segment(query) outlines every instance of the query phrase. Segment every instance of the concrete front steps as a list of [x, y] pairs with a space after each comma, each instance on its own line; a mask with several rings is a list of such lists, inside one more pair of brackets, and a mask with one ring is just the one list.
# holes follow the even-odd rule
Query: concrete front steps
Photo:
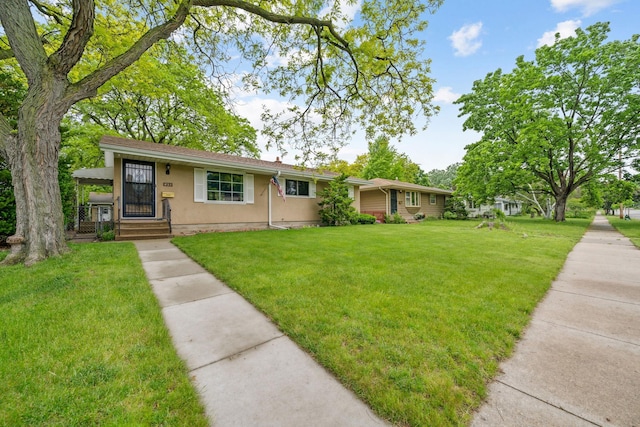
[[167, 220], [122, 220], [119, 225], [116, 223], [116, 235], [115, 240], [120, 241], [156, 239], [164, 239], [172, 237], [170, 230], [169, 224]]

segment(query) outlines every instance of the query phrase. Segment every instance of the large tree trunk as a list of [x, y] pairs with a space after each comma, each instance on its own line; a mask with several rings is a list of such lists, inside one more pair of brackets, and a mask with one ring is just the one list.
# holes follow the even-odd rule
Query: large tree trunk
[[566, 220], [566, 205], [569, 194], [562, 193], [556, 195], [555, 211], [554, 218], [555, 222], [562, 222]]
[[19, 112], [18, 135], [7, 144], [6, 155], [11, 170], [16, 204], [16, 213], [17, 227], [11, 254], [5, 259], [5, 263], [14, 263], [23, 262], [30, 265], [49, 257], [59, 255], [68, 251], [65, 239], [63, 213], [58, 178], [58, 160], [61, 139], [59, 129], [62, 118], [68, 107], [60, 102], [61, 96], [67, 84], [66, 78], [57, 78], [50, 74], [43, 81], [31, 84], [26, 98]]

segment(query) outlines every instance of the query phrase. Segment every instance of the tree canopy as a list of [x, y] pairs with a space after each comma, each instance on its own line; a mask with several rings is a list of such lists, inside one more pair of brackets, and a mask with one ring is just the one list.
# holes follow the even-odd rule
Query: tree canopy
[[377, 178], [394, 179], [426, 186], [430, 185], [428, 175], [404, 153], [400, 153], [389, 141], [386, 137], [380, 136], [368, 143], [368, 152], [357, 157], [355, 161], [351, 164], [343, 160], [334, 160], [323, 166], [328, 169], [345, 175], [369, 179]]
[[453, 163], [443, 170], [439, 169], [434, 169], [428, 172], [427, 174], [432, 186], [443, 189], [454, 190], [455, 188], [454, 182], [457, 175], [457, 171], [461, 163]]
[[256, 143], [256, 132], [247, 120], [232, 113], [224, 103], [222, 94], [213, 88], [203, 72], [184, 48], [170, 41], [155, 46], [137, 62], [105, 84], [98, 92], [98, 96], [78, 103], [72, 108], [73, 116], [81, 123], [92, 123], [98, 125], [105, 132], [112, 132], [135, 139], [151, 141], [158, 143], [183, 146], [196, 149], [255, 157], [260, 153]]
[[[61, 141], [60, 126], [63, 118], [74, 104], [97, 95], [99, 88], [137, 61], [159, 41], [169, 39], [182, 42], [207, 66], [212, 78], [228, 82], [241, 77], [247, 86], [275, 93], [291, 101], [289, 110], [284, 112], [264, 112], [265, 134], [273, 145], [280, 146], [285, 142], [307, 154], [339, 146], [353, 130], [353, 122], [362, 125], [369, 135], [385, 134], [393, 137], [416, 132], [415, 119], [417, 115], [430, 116], [434, 111], [431, 101], [433, 94], [428, 60], [422, 56], [424, 43], [415, 35], [426, 28], [425, 14], [436, 10], [443, 0], [420, 2], [365, 0], [361, 3], [356, 19], [346, 14], [345, 3], [330, 1], [283, 0], [276, 2], [241, 0], [187, 0], [167, 1], [145, 0], [73, 0], [66, 2], [47, 0], [3, 0], [0, 4], [0, 61], [18, 65], [29, 86], [22, 103], [15, 133], [5, 115], [0, 115], [0, 152], [7, 161], [13, 177], [17, 224], [13, 252], [4, 261], [33, 263], [66, 251], [57, 167]], [[239, 69], [235, 58], [245, 60], [246, 68]], [[283, 58], [279, 63], [270, 62], [273, 57]]]
[[606, 41], [609, 30], [608, 23], [598, 23], [584, 30], [578, 29], [575, 36], [562, 39], [557, 34], [554, 45], [537, 48], [533, 62], [520, 57], [516, 61], [516, 68], [509, 74], [499, 69], [474, 83], [472, 92], [459, 98], [461, 116], [467, 116], [463, 127], [483, 133], [481, 140], [466, 147], [467, 151], [456, 182], [459, 194], [469, 196], [480, 202], [496, 197], [537, 188], [555, 198], [555, 221], [564, 221], [567, 197], [576, 189], [619, 167], [621, 163], [636, 156], [639, 148], [640, 122], [640, 47], [637, 34], [625, 41]]

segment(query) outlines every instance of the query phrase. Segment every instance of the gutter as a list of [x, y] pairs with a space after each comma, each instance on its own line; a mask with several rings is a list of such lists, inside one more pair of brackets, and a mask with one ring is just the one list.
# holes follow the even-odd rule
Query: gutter
[[[193, 166], [207, 167], [206, 166], [230, 169], [235, 169], [241, 171], [250, 171], [254, 173], [268, 174], [269, 175], [273, 174], [273, 165], [257, 165], [231, 160], [225, 161], [210, 159], [182, 154], [168, 153], [161, 153], [151, 150], [146, 150], [114, 144], [104, 143], [100, 143], [99, 148], [104, 151], [105, 150], [124, 155], [135, 156], [150, 159], [161, 159], [168, 162], [179, 162]], [[339, 175], [331, 176], [320, 174], [316, 172], [309, 172], [302, 170], [298, 170], [294, 169], [285, 171], [287, 175], [325, 181], [331, 181]], [[347, 178], [347, 183], [354, 185], [364, 185], [370, 181], [357, 178]]]

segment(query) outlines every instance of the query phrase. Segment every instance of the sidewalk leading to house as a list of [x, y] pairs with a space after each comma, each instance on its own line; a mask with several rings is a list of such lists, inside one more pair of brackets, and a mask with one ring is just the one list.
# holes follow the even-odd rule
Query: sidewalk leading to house
[[501, 365], [501, 375], [490, 385], [488, 399], [475, 416], [471, 426], [640, 426], [640, 250], [613, 228], [603, 216], [597, 216], [590, 228], [569, 255], [563, 268], [545, 298], [535, 310], [531, 323], [515, 350], [512, 357]]
[[189, 258], [167, 240], [134, 241], [145, 271], [162, 308], [164, 318], [178, 352], [185, 361], [213, 426], [378, 426], [387, 424], [372, 413], [369, 408], [298, 347], [261, 313], [237, 294]]

